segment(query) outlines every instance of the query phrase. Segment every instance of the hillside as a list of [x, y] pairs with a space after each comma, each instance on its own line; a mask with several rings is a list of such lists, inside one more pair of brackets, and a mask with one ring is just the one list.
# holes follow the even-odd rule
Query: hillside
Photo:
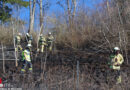
[[[115, 78], [114, 80], [115, 75], [113, 70], [109, 69], [109, 66], [107, 65], [109, 53], [104, 54], [102, 53], [93, 54], [83, 51], [72, 51], [66, 50], [68, 51], [56, 51], [52, 53], [54, 54], [48, 54], [50, 55], [46, 56], [45, 52], [44, 55], [40, 55], [39, 53], [38, 57], [34, 58], [33, 59], [33, 74], [30, 74], [32, 75], [26, 73], [24, 77], [21, 78], [20, 70], [22, 61], [16, 69], [15, 65], [15, 61], [11, 60], [12, 61], [5, 61], [5, 67], [6, 73], [3, 73], [1, 72], [0, 76], [2, 77], [4, 83], [9, 83], [14, 87], [22, 87], [23, 89], [28, 88], [35, 88], [35, 90], [40, 90], [41, 87], [44, 90], [46, 89], [51, 90], [77, 90], [75, 89], [82, 90], [128, 90], [130, 89], [129, 84], [130, 84], [129, 79], [130, 81], [130, 71], [129, 69], [130, 65], [123, 64], [121, 70], [122, 79], [123, 79], [121, 84], [120, 85], [120, 86], [115, 84], [116, 82]], [[2, 71], [2, 61], [0, 61], [1, 70]]]

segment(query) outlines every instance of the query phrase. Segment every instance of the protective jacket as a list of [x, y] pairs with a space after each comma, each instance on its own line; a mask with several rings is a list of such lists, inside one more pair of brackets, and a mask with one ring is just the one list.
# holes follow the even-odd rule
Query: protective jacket
[[46, 40], [43, 36], [40, 36], [40, 37], [39, 41], [40, 45], [46, 45], [46, 42], [45, 44]]
[[32, 41], [33, 39], [32, 35], [27, 35], [26, 37], [28, 44], [32, 45]]
[[119, 70], [120, 70], [120, 67], [121, 65], [124, 61], [123, 56], [121, 54], [117, 54], [119, 55], [115, 55], [112, 59], [111, 64], [112, 69]]
[[48, 36], [47, 41], [48, 43], [52, 43], [52, 42], [54, 39], [55, 38], [51, 35], [52, 36]]
[[17, 45], [20, 44], [21, 40], [20, 36], [17, 35], [15, 38], [15, 42]]
[[30, 51], [25, 49], [22, 53], [22, 59], [25, 60], [29, 61], [30, 62], [31, 61], [30, 52]]

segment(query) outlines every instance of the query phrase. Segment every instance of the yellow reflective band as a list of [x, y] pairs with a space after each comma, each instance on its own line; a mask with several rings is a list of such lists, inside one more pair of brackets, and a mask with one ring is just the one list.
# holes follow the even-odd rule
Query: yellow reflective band
[[30, 54], [30, 52], [26, 50], [24, 52], [25, 56], [24, 56], [27, 61], [31, 61]]
[[114, 66], [113, 64], [113, 69], [116, 70], [120, 70], [120, 66]]
[[121, 77], [120, 75], [117, 79], [117, 84], [121, 83]]
[[25, 69], [21, 69], [21, 71], [25, 72]]
[[32, 70], [32, 68], [29, 68], [29, 70]]

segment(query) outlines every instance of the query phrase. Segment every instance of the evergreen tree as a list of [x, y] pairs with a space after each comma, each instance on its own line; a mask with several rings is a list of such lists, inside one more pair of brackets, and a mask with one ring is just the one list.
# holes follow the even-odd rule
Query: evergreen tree
[[[8, 21], [11, 17], [12, 8], [9, 6], [12, 5], [18, 5], [22, 7], [27, 7], [29, 4], [29, 2], [21, 0], [0, 0], [0, 21], [4, 23], [4, 22]], [[9, 4], [10, 4], [11, 5], [9, 5]]]

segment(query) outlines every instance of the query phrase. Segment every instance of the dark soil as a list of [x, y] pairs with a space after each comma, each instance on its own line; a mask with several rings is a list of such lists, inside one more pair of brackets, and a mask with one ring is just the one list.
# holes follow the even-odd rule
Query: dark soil
[[[19, 62], [19, 65], [16, 69], [15, 65], [15, 61], [5, 61], [5, 67], [6, 73], [3, 73], [2, 65], [2, 59], [0, 62], [1, 69], [0, 76], [3, 80], [3, 83], [9, 83], [13, 86], [11, 87], [21, 87], [26, 90], [27, 87], [28, 89], [32, 88], [35, 90], [41, 90], [39, 89], [46, 90], [130, 90], [130, 67], [129, 65], [124, 63], [121, 68], [122, 83], [116, 86], [115, 73], [113, 70], [109, 69], [109, 66], [107, 65], [109, 53], [95, 53], [97, 54], [92, 53], [88, 53], [84, 51], [78, 51], [80, 52], [74, 51], [57, 51], [57, 52], [50, 54], [46, 56], [45, 52], [43, 55], [39, 54], [36, 56], [34, 53], [32, 62], [33, 64], [33, 74], [28, 74], [28, 72], [27, 71], [25, 75], [21, 76], [20, 71], [22, 63], [23, 62]], [[12, 55], [8, 57], [6, 53], [6, 58], [14, 58], [12, 53], [8, 55]], [[79, 67], [77, 63], [77, 62], [79, 61]]]

